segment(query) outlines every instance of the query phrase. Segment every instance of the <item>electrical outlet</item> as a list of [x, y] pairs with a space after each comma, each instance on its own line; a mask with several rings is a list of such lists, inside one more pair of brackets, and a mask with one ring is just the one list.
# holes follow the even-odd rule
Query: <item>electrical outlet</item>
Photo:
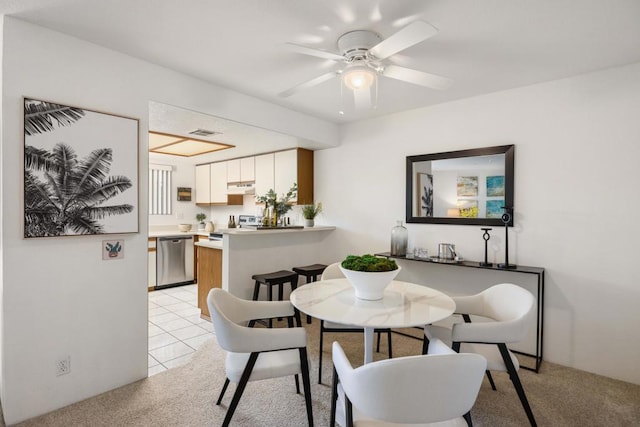
[[65, 356], [67, 357], [57, 360], [55, 366], [56, 372], [56, 376], [59, 376], [69, 374], [71, 369], [70, 358], [70, 356]]
[[184, 213], [177, 213], [176, 215], [176, 219], [181, 220], [185, 219], [184, 218]]

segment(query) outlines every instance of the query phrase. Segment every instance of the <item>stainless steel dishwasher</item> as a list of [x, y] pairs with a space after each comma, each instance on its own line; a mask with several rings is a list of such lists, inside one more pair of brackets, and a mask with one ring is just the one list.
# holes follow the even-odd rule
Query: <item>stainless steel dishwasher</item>
[[155, 289], [159, 289], [168, 287], [188, 284], [193, 283], [193, 280], [188, 278], [186, 270], [186, 261], [185, 257], [186, 249], [186, 245], [192, 241], [193, 237], [181, 235], [182, 236], [172, 236], [158, 237], [157, 242], [156, 275], [156, 284]]

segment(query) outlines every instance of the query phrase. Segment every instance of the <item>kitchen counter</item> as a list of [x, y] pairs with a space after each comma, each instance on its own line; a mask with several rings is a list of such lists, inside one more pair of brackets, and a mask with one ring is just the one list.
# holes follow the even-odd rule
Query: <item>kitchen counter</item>
[[176, 229], [149, 230], [148, 238], [154, 238], [170, 236], [175, 236], [188, 235], [195, 236], [195, 235], [207, 237], [209, 236], [209, 232], [197, 230], [192, 230], [188, 232], [183, 232], [179, 231], [176, 226]]
[[335, 230], [335, 227], [331, 226], [315, 226], [317, 227], [303, 228], [294, 228], [286, 229], [288, 228], [261, 229], [247, 228], [225, 229], [218, 230], [217, 232], [224, 234], [243, 236], [255, 236], [275, 234], [302, 233], [330, 231]]
[[220, 240], [212, 240], [202, 239], [195, 243], [194, 244], [195, 246], [213, 249], [217, 249], [222, 250], [223, 248], [223, 242]]

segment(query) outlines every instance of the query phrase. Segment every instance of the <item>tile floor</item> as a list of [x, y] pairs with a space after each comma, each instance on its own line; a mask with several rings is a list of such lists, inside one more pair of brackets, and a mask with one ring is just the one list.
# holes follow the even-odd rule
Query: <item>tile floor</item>
[[197, 307], [197, 285], [194, 284], [149, 292], [148, 355], [148, 375], [150, 376], [163, 371], [186, 363], [195, 351], [206, 341], [213, 338], [213, 330], [211, 322], [204, 320], [200, 318], [200, 311]]

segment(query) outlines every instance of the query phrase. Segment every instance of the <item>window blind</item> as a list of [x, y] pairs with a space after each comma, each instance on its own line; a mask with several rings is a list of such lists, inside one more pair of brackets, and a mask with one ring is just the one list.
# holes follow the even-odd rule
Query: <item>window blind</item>
[[149, 215], [171, 215], [171, 182], [172, 167], [164, 165], [155, 165], [151, 164], [149, 168]]

